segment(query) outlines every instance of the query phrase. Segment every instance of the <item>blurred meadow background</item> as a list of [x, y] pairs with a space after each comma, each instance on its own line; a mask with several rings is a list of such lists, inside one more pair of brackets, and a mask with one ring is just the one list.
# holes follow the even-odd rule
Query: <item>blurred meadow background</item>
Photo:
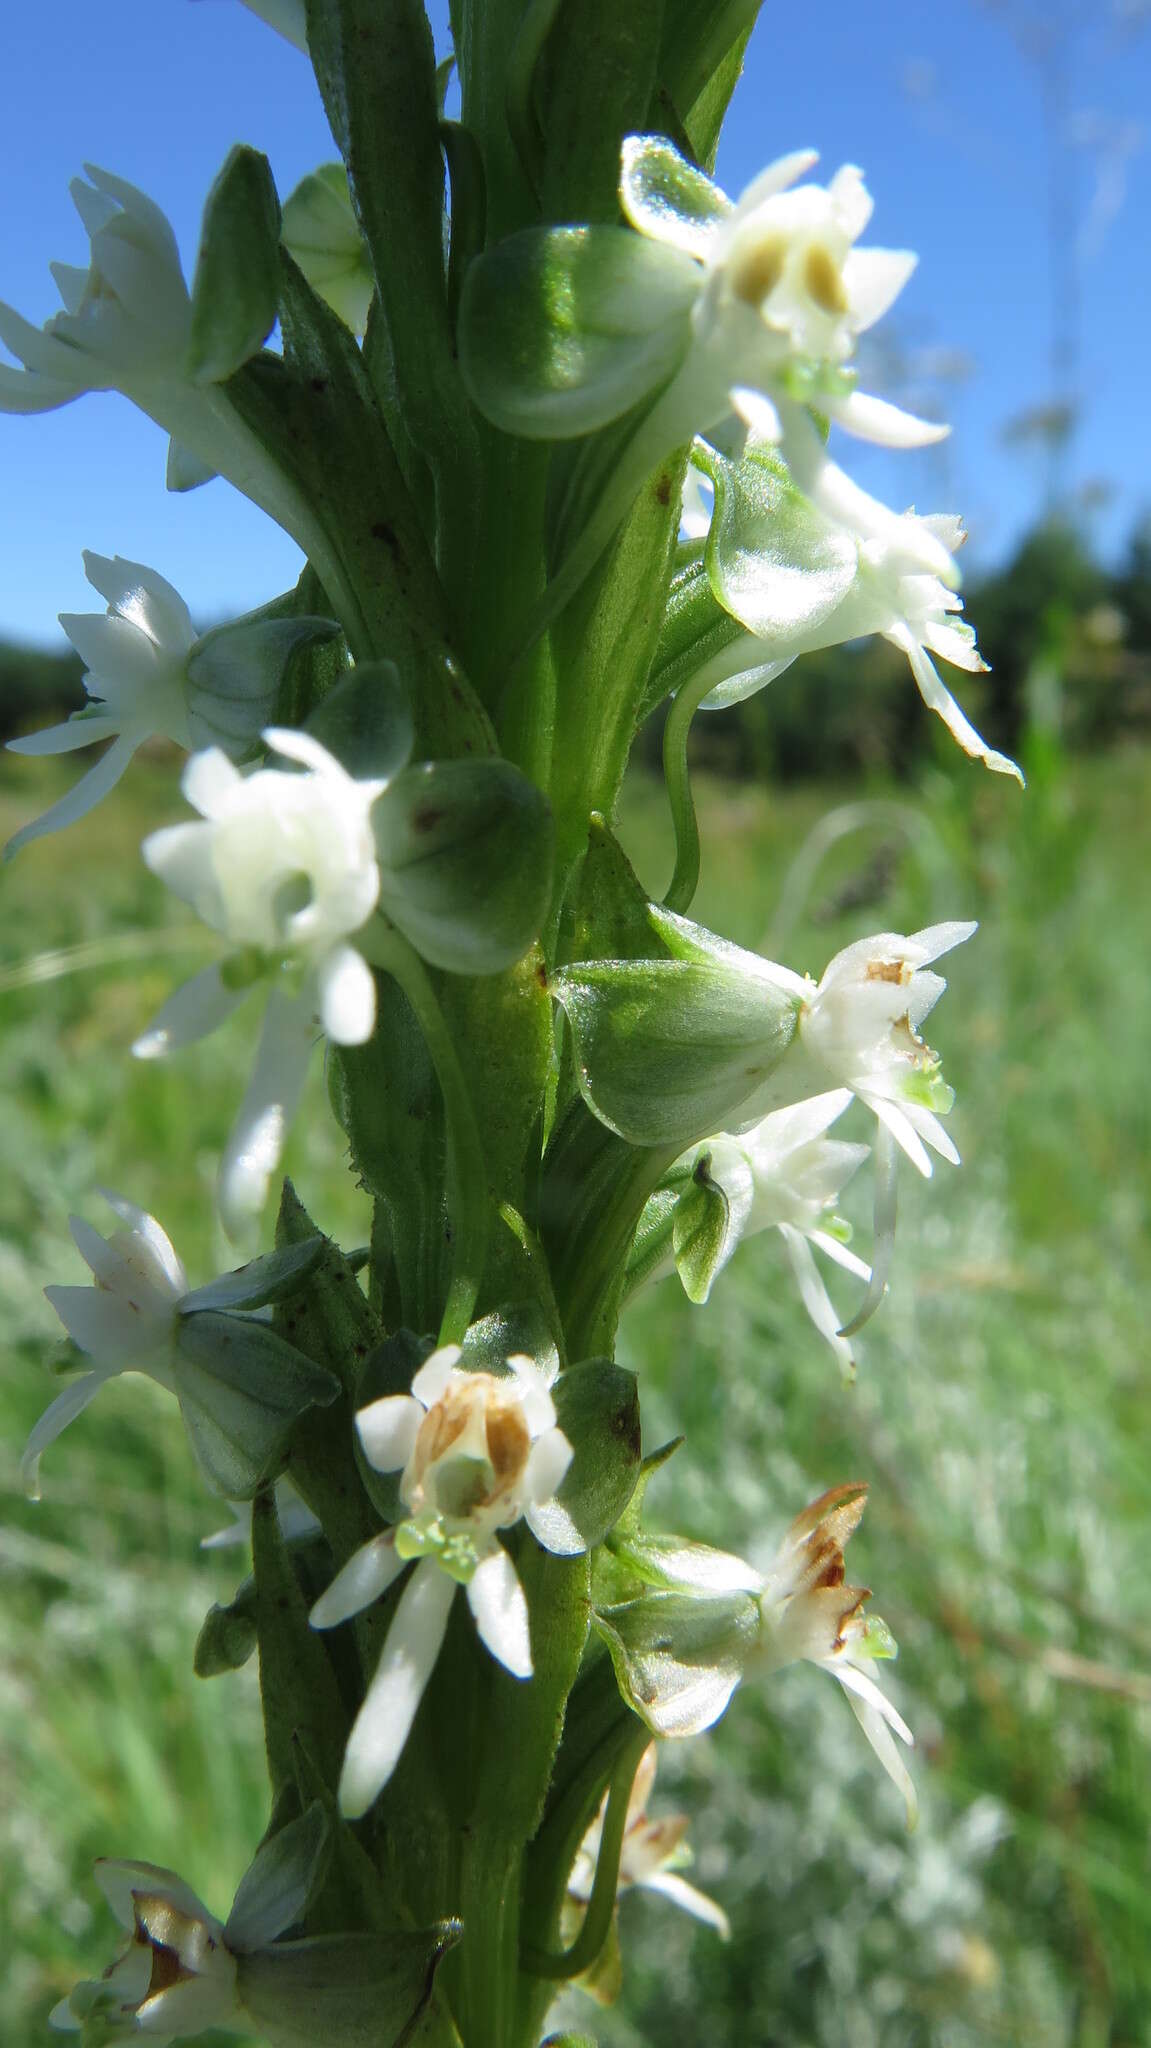
[[[570, 1993], [565, 2018], [614, 2048], [975, 2048], [1138, 2048], [1151, 2043], [1151, 1446], [1147, 878], [1151, 809], [1151, 532], [1140, 389], [1147, 138], [1132, 107], [1149, 76], [1141, 6], [942, 6], [929, 26], [902, 0], [864, 30], [833, 0], [800, 23], [764, 12], [728, 149], [734, 188], [826, 104], [829, 154], [860, 156], [880, 200], [876, 239], [914, 242], [957, 299], [991, 277], [1001, 310], [945, 354], [953, 307], [902, 331], [867, 383], [959, 419], [952, 469], [919, 476], [919, 510], [954, 502], [974, 512], [968, 604], [993, 674], [962, 693], [983, 731], [1025, 764], [1027, 795], [964, 762], [920, 705], [904, 663], [880, 643], [805, 660], [749, 705], [696, 727], [705, 864], [695, 915], [739, 941], [818, 973], [835, 949], [867, 931], [978, 916], [979, 936], [954, 956], [931, 1034], [958, 1094], [951, 1125], [965, 1162], [904, 1191], [892, 1295], [859, 1341], [858, 1383], [843, 1389], [769, 1236], [743, 1245], [702, 1312], [665, 1280], [628, 1310], [621, 1355], [640, 1373], [649, 1448], [683, 1430], [689, 1442], [651, 1488], [651, 1520], [765, 1561], [798, 1507], [839, 1479], [869, 1479], [872, 1502], [848, 1560], [901, 1643], [890, 1689], [916, 1733], [922, 1820], [911, 1838], [836, 1686], [807, 1665], [742, 1689], [718, 1731], [661, 1758], [654, 1810], [690, 1812], [698, 1881], [732, 1917], [730, 1948], [641, 1893], [622, 1902], [625, 1990], [609, 2013]], [[0, 2041], [33, 2048], [52, 2002], [109, 1955], [111, 1927], [89, 1873], [97, 1853], [171, 1864], [222, 1911], [265, 1823], [265, 1781], [253, 1673], [196, 1681], [190, 1655], [202, 1614], [245, 1575], [244, 1552], [199, 1548], [225, 1516], [200, 1488], [172, 1409], [149, 1381], [116, 1381], [45, 1459], [43, 1502], [23, 1499], [18, 1455], [65, 1356], [42, 1286], [87, 1277], [66, 1233], [70, 1211], [102, 1226], [101, 1185], [156, 1211], [198, 1283], [232, 1261], [211, 1220], [214, 1172], [252, 1050], [252, 1017], [162, 1067], [129, 1060], [131, 1038], [211, 944], [138, 862], [142, 833], [180, 814], [177, 759], [143, 756], [114, 800], [69, 834], [37, 844], [0, 875], [0, 1033], [4, 1049], [5, 1172], [0, 1177]], [[189, 592], [200, 624], [226, 603], [255, 604], [292, 579], [290, 552], [262, 554], [220, 487], [159, 509], [164, 546], [149, 544], [161, 449], [104, 399], [34, 428], [46, 469], [14, 545], [0, 626], [0, 740], [47, 722], [79, 703], [79, 664], [45, 639], [52, 610], [91, 608], [76, 557], [81, 544], [142, 555]], [[127, 84], [180, 38], [232, 39], [205, 168], [176, 140], [167, 173], [200, 195], [235, 133], [276, 150], [259, 128], [273, 99], [286, 132], [309, 88], [297, 60], [237, 7], [155, 9], [124, 0]], [[366, 1233], [317, 1067], [286, 1161], [318, 1223], [350, 1246]], [[118, 155], [72, 111], [36, 147], [115, 163], [179, 213], [147, 129], [161, 111], [136, 97]], [[642, 740], [621, 816], [624, 841], [653, 892], [667, 884], [670, 841], [653, 733]], [[0, 759], [0, 841], [60, 793], [84, 763]], [[63, 484], [72, 428], [92, 436], [84, 532]], [[943, 168], [966, 190], [930, 223], [899, 217]], [[845, 84], [863, 37], [887, 100], [854, 104]], [[1011, 159], [1002, 220], [969, 193], [996, 188], [979, 140]], [[761, 116], [781, 62], [797, 105], [784, 135]], [[310, 100], [302, 143], [283, 188], [325, 153]], [[960, 147], [957, 75], [989, 88]], [[124, 427], [105, 520], [95, 453]], [[1030, 330], [1002, 296], [1034, 264]], [[1020, 179], [1039, 231], [1024, 245], [1008, 202]], [[33, 423], [4, 421], [5, 448], [32, 462]], [[866, 1249], [870, 1194], [866, 1170], [847, 1194]], [[90, 34], [88, 9], [57, 4], [58, 27]], [[36, 258], [66, 253], [41, 222]], [[259, 120], [241, 117], [260, 73]]]

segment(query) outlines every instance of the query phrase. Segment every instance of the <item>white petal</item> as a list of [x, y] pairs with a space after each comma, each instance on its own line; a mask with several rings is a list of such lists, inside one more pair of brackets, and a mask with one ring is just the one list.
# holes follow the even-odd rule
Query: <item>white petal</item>
[[658, 1871], [636, 1881], [641, 1888], [660, 1894], [694, 1918], [712, 1927], [725, 1942], [730, 1939], [731, 1929], [728, 1917], [717, 1903], [675, 1872]]
[[551, 1500], [564, 1479], [574, 1454], [570, 1442], [561, 1430], [555, 1428], [544, 1431], [533, 1444], [526, 1463], [523, 1478], [524, 1499], [531, 1504], [537, 1505]]
[[337, 1625], [368, 1607], [388, 1589], [404, 1568], [404, 1561], [397, 1555], [394, 1530], [387, 1530], [356, 1551], [312, 1607], [309, 1618], [312, 1628], [325, 1629]]
[[75, 716], [65, 722], [7, 742], [7, 750], [30, 756], [44, 756], [77, 751], [114, 735], [119, 729], [119, 721], [115, 717], [98, 714], [91, 716]]
[[40, 1499], [39, 1466], [44, 1451], [92, 1401], [111, 1375], [106, 1371], [90, 1371], [80, 1376], [61, 1392], [40, 1417], [30, 1433], [21, 1460], [21, 1476], [27, 1495], [33, 1499]]
[[869, 248], [864, 250], [852, 250], [845, 259], [842, 269], [843, 284], [850, 305], [852, 325], [859, 331], [867, 330], [886, 313], [905, 285], [916, 267], [918, 259], [914, 252]]
[[184, 796], [205, 818], [214, 819], [225, 810], [242, 778], [233, 764], [219, 748], [211, 747], [193, 755], [186, 764], [181, 784]]
[[911, 448], [930, 445], [948, 437], [951, 431], [948, 425], [923, 420], [877, 397], [855, 391], [843, 398], [824, 400], [825, 410], [847, 431], [859, 438], [883, 446], [898, 448]]
[[73, 2013], [67, 1998], [66, 1998], [57, 2002], [50, 2011], [48, 2017], [48, 2025], [55, 2031], [80, 2032], [83, 2024]]
[[103, 755], [73, 789], [38, 818], [16, 832], [4, 848], [4, 858], [11, 858], [26, 844], [39, 837], [62, 829], [88, 814], [118, 783], [128, 766], [136, 747], [136, 740], [122, 737], [116, 739]]
[[219, 1206], [225, 1229], [234, 1239], [240, 1238], [263, 1206], [270, 1177], [280, 1160], [286, 1131], [303, 1089], [313, 1041], [311, 1006], [302, 999], [291, 1000], [275, 989], [269, 999], [254, 1068], [221, 1164], [219, 1180]]
[[[78, 351], [42, 328], [35, 326], [5, 302], [0, 302], [0, 340], [36, 377], [43, 375], [47, 383], [67, 390], [70, 397], [93, 386], [95, 366], [86, 363]], [[10, 366], [5, 366], [11, 378], [22, 373], [12, 373]], [[53, 403], [67, 402], [57, 399]]]
[[527, 1603], [510, 1556], [501, 1547], [480, 1564], [467, 1587], [467, 1598], [480, 1638], [491, 1653], [514, 1677], [531, 1678], [533, 1671]]
[[745, 386], [736, 386], [730, 390], [729, 397], [734, 411], [755, 436], [761, 440], [773, 443], [783, 440], [783, 427], [779, 411], [773, 401], [763, 393]]
[[186, 1272], [168, 1236], [154, 1217], [114, 1191], [101, 1187], [98, 1191], [116, 1213], [145, 1243], [170, 1284], [174, 1294], [181, 1296], [187, 1292], [188, 1286]]
[[530, 1433], [534, 1438], [555, 1426], [556, 1415], [547, 1375], [529, 1356], [516, 1354], [508, 1358], [507, 1363], [515, 1379]]
[[828, 1662], [828, 1667], [847, 1691], [865, 1702], [883, 1721], [891, 1726], [908, 1746], [914, 1746], [913, 1734], [872, 1675], [841, 1655]]
[[365, 1043], [373, 1034], [376, 1012], [376, 994], [374, 978], [364, 958], [352, 945], [343, 944], [333, 949], [318, 971], [322, 1024], [327, 1035], [335, 1044], [356, 1045]]
[[404, 1590], [389, 1628], [379, 1665], [351, 1733], [345, 1755], [339, 1789], [339, 1804], [344, 1815], [355, 1819], [367, 1811], [389, 1779], [402, 1752], [444, 1638], [456, 1584], [429, 1558], [420, 1562]]
[[137, 1058], [149, 1059], [162, 1057], [209, 1034], [230, 1016], [249, 992], [248, 987], [230, 988], [223, 983], [219, 964], [200, 971], [178, 989], [162, 1007], [150, 1026], [133, 1044], [132, 1051]]
[[952, 735], [968, 755], [982, 761], [993, 772], [1012, 775], [1023, 785], [1024, 779], [1018, 765], [1007, 756], [989, 747], [966, 717], [955, 699], [947, 689], [926, 650], [908, 633], [899, 635], [897, 642], [906, 652], [922, 698], [926, 705], [940, 716]]
[[842, 230], [853, 243], [867, 226], [874, 209], [874, 203], [864, 183], [862, 170], [852, 164], [845, 164], [838, 170], [828, 186], [828, 195], [832, 202]]
[[952, 1139], [936, 1115], [929, 1109], [917, 1103], [903, 1102], [899, 1106], [921, 1139], [950, 1164], [958, 1166], [961, 1162], [960, 1154]]
[[314, 736], [303, 731], [291, 728], [267, 727], [261, 736], [269, 748], [285, 758], [295, 761], [315, 773], [339, 782], [353, 782], [334, 755]]
[[384, 1472], [402, 1470], [410, 1458], [425, 1411], [421, 1401], [411, 1396], [398, 1395], [380, 1398], [359, 1411], [356, 1417], [356, 1426], [366, 1456], [375, 1469]]
[[155, 1322], [143, 1321], [126, 1300], [100, 1287], [62, 1286], [52, 1285], [44, 1290], [46, 1297], [76, 1344], [100, 1364], [112, 1369], [120, 1369], [139, 1358], [154, 1355], [158, 1336]]
[[847, 1246], [827, 1232], [815, 1229], [806, 1233], [809, 1242], [841, 1267], [866, 1284], [872, 1279], [872, 1268]]
[[172, 1870], [146, 1862], [98, 1858], [94, 1865], [94, 1876], [120, 1925], [130, 1932], [135, 1930], [136, 1918], [133, 1893], [161, 1896], [186, 1918], [206, 1924], [213, 1929], [217, 1924], [196, 1893]]
[[186, 651], [194, 644], [195, 633], [187, 606], [177, 590], [157, 570], [123, 557], [107, 558], [85, 550], [83, 557], [87, 580], [104, 597], [110, 608], [159, 646], [171, 651]]
[[[908, 1828], [913, 1828], [918, 1814], [918, 1797], [914, 1783], [893, 1739], [885, 1716], [848, 1690], [849, 1703], [867, 1739], [884, 1769], [900, 1791], [906, 1803]], [[906, 1739], [911, 1740], [909, 1730]]]
[[838, 1334], [845, 1339], [852, 1337], [878, 1310], [886, 1295], [893, 1260], [898, 1208], [898, 1156], [892, 1132], [884, 1122], [878, 1122], [874, 1166], [873, 1262], [871, 1271], [866, 1273], [867, 1291], [855, 1314], [842, 1326]]
[[921, 929], [908, 936], [907, 945], [917, 947], [923, 964], [930, 963], [971, 938], [978, 929], [978, 921], [949, 920]]
[[57, 409], [75, 400], [87, 387], [87, 380], [77, 383], [65, 382], [0, 363], [0, 414], [32, 414]]
[[833, 1307], [811, 1251], [802, 1233], [791, 1225], [784, 1223], [778, 1226], [785, 1243], [802, 1300], [810, 1319], [832, 1351], [845, 1379], [850, 1379], [854, 1371], [854, 1361], [850, 1345], [839, 1333], [841, 1319]]
[[930, 1158], [907, 1113], [907, 1106], [881, 1096], [861, 1091], [859, 1096], [873, 1111], [921, 1175], [930, 1179], [933, 1170]]
[[764, 201], [791, 186], [819, 161], [819, 152], [811, 148], [792, 152], [780, 157], [758, 174], [739, 196], [737, 203], [737, 213], [742, 217], [757, 209]]
[[451, 1344], [434, 1350], [414, 1376], [412, 1383], [412, 1393], [426, 1408], [430, 1408], [446, 1391], [461, 1354], [459, 1344]]

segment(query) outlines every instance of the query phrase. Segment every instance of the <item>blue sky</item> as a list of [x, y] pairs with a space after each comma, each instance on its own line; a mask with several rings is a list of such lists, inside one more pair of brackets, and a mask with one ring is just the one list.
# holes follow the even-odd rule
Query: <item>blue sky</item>
[[[919, 250], [920, 268], [881, 332], [907, 373], [900, 390], [932, 402], [956, 429], [942, 450], [914, 456], [873, 455], [845, 442], [839, 452], [863, 481], [896, 503], [965, 513], [976, 559], [1000, 558], [1039, 505], [1042, 468], [1033, 449], [1003, 445], [1004, 422], [1051, 396], [1048, 183], [1038, 70], [1021, 52], [1006, 16], [1016, 0], [883, 0], [865, 9], [855, 0], [767, 0], [721, 150], [719, 177], [734, 192], [773, 156], [801, 145], [820, 148], [827, 174], [844, 159], [862, 164], [877, 205], [869, 240]], [[68, 182], [86, 159], [116, 171], [146, 188], [171, 216], [190, 270], [204, 194], [232, 142], [242, 139], [268, 152], [282, 193], [333, 151], [307, 63], [233, 0], [38, 0], [7, 18], [0, 95], [0, 164], [7, 201], [0, 243], [0, 296], [39, 321], [57, 306], [48, 260], [83, 261], [85, 241], [67, 193]], [[177, 499], [164, 493], [162, 436], [116, 395], [99, 394], [41, 418], [0, 418], [0, 466], [4, 506], [0, 632], [51, 643], [56, 613], [93, 608], [79, 557], [84, 547], [146, 560], [172, 579], [203, 623], [263, 601], [295, 579], [298, 558], [290, 541], [221, 482]], [[1092, 0], [1071, 53], [1067, 171], [1074, 198], [1080, 292], [1078, 384], [1084, 407], [1066, 482], [1097, 501], [1091, 516], [1099, 546], [1113, 552], [1151, 495], [1145, 371], [1151, 320], [1151, 134], [1151, 30], [1148, 0]], [[431, 10], [441, 49], [447, 2]]]

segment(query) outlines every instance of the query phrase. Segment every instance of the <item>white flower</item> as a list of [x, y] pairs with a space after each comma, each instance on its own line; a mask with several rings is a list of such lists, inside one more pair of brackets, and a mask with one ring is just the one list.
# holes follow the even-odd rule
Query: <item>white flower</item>
[[986, 744], [945, 685], [932, 660], [933, 654], [971, 673], [987, 672], [971, 626], [962, 619], [961, 576], [954, 556], [967, 537], [957, 515], [896, 514], [862, 489], [827, 457], [821, 439], [796, 405], [784, 406], [788, 468], [770, 444], [769, 428], [752, 435], [744, 458], [756, 479], [751, 498], [761, 518], [765, 491], [788, 517], [779, 526], [775, 550], [750, 545], [736, 504], [713, 536], [709, 566], [716, 597], [750, 636], [732, 641], [708, 661], [714, 684], [702, 708], [720, 709], [764, 687], [801, 655], [880, 633], [906, 655], [924, 703], [940, 716], [963, 750], [996, 772], [1023, 779], [1016, 762]]
[[87, 182], [76, 178], [69, 189], [92, 245], [89, 269], [56, 263], [51, 266], [65, 308], [39, 329], [0, 302], [0, 338], [25, 367], [22, 371], [0, 364], [0, 411], [39, 411], [53, 409], [92, 389], [127, 389], [179, 379], [190, 332], [190, 302], [173, 231], [163, 212], [139, 189], [110, 173], [86, 165]]
[[821, 1665], [840, 1682], [875, 1754], [906, 1800], [909, 1826], [914, 1824], [918, 1805], [914, 1785], [892, 1738], [892, 1730], [909, 1746], [915, 1739], [868, 1669], [877, 1659], [893, 1657], [897, 1652], [889, 1631], [876, 1619], [865, 1621], [861, 1610], [870, 1593], [845, 1583], [844, 1547], [861, 1520], [868, 1496], [865, 1485], [846, 1485], [827, 1491], [798, 1516], [787, 1531], [767, 1580], [761, 1603], [768, 1668], [774, 1670], [802, 1659]]
[[142, 2036], [157, 2043], [190, 2037], [212, 2028], [243, 2024], [236, 1994], [236, 1961], [225, 1941], [224, 1928], [176, 1873], [145, 1862], [97, 1861], [95, 1875], [118, 1921], [129, 1937], [126, 1948], [101, 1979], [83, 1982], [50, 2013], [50, 2025], [62, 2031], [81, 2032], [91, 2023], [94, 2036], [111, 2041]]
[[346, 171], [342, 163], [326, 164], [304, 179], [283, 205], [282, 241], [310, 284], [355, 334], [363, 336], [375, 287], [370, 255], [353, 210]]
[[143, 842], [145, 862], [237, 949], [226, 963], [200, 972], [176, 992], [133, 1048], [139, 1058], [159, 1057], [210, 1032], [234, 1011], [257, 979], [273, 980], [255, 1069], [221, 1168], [221, 1206], [226, 1226], [235, 1233], [261, 1205], [302, 1086], [317, 1024], [337, 1044], [363, 1044], [375, 1026], [375, 988], [370, 968], [348, 939], [362, 927], [376, 907], [380, 883], [369, 810], [385, 783], [352, 778], [317, 740], [303, 732], [270, 727], [263, 735], [269, 746], [307, 772], [264, 768], [244, 777], [218, 748], [192, 756], [183, 778], [183, 791], [205, 821], [162, 829]]
[[[766, 168], [734, 203], [659, 138], [630, 136], [624, 140], [620, 192], [623, 212], [639, 232], [694, 259], [701, 269], [700, 292], [693, 311], [693, 346], [683, 374], [718, 408], [700, 428], [732, 411], [762, 427], [776, 402], [809, 399], [852, 433], [884, 445], [910, 447], [940, 439], [949, 430], [917, 419], [884, 401], [858, 393], [846, 369], [858, 337], [886, 312], [916, 267], [911, 252], [854, 248], [871, 216], [872, 202], [856, 166], [843, 166], [827, 187], [799, 180], [817, 162], [817, 152], [799, 150]], [[775, 418], [775, 439], [784, 430]]]
[[23, 1456], [22, 1469], [28, 1493], [37, 1498], [39, 1461], [44, 1451], [88, 1405], [108, 1380], [123, 1371], [142, 1371], [173, 1392], [171, 1358], [182, 1304], [190, 1298], [186, 1273], [167, 1235], [153, 1217], [121, 1197], [105, 1190], [105, 1198], [126, 1226], [106, 1240], [80, 1216], [69, 1219], [72, 1237], [94, 1276], [93, 1286], [48, 1286], [46, 1296], [76, 1345], [94, 1361], [93, 1369], [73, 1380], [48, 1408], [32, 1430]]
[[305, 0], [243, 0], [243, 4], [303, 53], [308, 53]]
[[871, 1280], [871, 1269], [846, 1246], [847, 1227], [834, 1213], [834, 1206], [844, 1186], [868, 1156], [869, 1147], [830, 1139], [823, 1135], [851, 1104], [851, 1092], [842, 1088], [771, 1113], [739, 1138], [721, 1134], [695, 1150], [695, 1159], [707, 1161], [707, 1177], [721, 1188], [729, 1205], [728, 1231], [714, 1270], [722, 1270], [743, 1238], [768, 1229], [778, 1230], [784, 1242], [806, 1311], [832, 1350], [846, 1377], [853, 1371], [852, 1355], [813, 1255], [812, 1246], [865, 1283]]
[[[954, 1092], [941, 1078], [939, 1057], [919, 1037], [920, 1027], [946, 987], [944, 978], [927, 970], [928, 964], [971, 937], [977, 928], [974, 922], [948, 922], [909, 935], [879, 933], [851, 944], [833, 957], [816, 988], [805, 996], [799, 1020], [799, 1052], [816, 1072], [865, 1103], [923, 1176], [932, 1175], [928, 1146], [950, 1163], [959, 1164], [959, 1154], [939, 1120], [953, 1105]], [[803, 1061], [788, 1058], [792, 1079], [800, 1080]]]
[[[685, 1839], [689, 1823], [687, 1815], [675, 1814], [652, 1820], [646, 1810], [654, 1784], [658, 1753], [654, 1742], [643, 1752], [629, 1799], [619, 1867], [618, 1893], [634, 1887], [659, 1893], [693, 1917], [712, 1927], [725, 1941], [731, 1937], [728, 1918], [716, 1902], [693, 1886], [679, 1873], [690, 1858]], [[607, 1808], [607, 1794], [581, 1843], [567, 1886], [568, 1898], [576, 1908], [585, 1908], [591, 1897]], [[564, 1930], [570, 1940], [584, 1916], [570, 1913], [571, 1927]]]
[[353, 1818], [367, 1811], [387, 1782], [398, 1761], [440, 1650], [457, 1584], [463, 1584], [479, 1636], [492, 1655], [516, 1677], [528, 1679], [533, 1672], [527, 1603], [514, 1566], [497, 1533], [524, 1519], [540, 1534], [535, 1512], [551, 1500], [571, 1463], [572, 1448], [555, 1423], [555, 1410], [545, 1375], [528, 1357], [509, 1357], [507, 1377], [460, 1370], [458, 1345], [436, 1350], [414, 1376], [411, 1395], [380, 1398], [358, 1413], [357, 1425], [368, 1461], [380, 1472], [402, 1470], [399, 1490], [408, 1518], [356, 1551], [312, 1610], [312, 1624], [323, 1629], [343, 1621], [380, 1597], [413, 1557], [419, 1560], [393, 1615], [379, 1665], [349, 1738], [340, 1785], [340, 1807]]
[[85, 690], [94, 703], [63, 723], [8, 743], [11, 751], [39, 756], [73, 751], [107, 738], [114, 742], [69, 794], [14, 836], [5, 850], [9, 857], [32, 839], [61, 829], [87, 814], [119, 781], [136, 750], [153, 737], [164, 737], [187, 749], [192, 744], [186, 665], [196, 639], [186, 605], [174, 588], [154, 570], [120, 557], [106, 558], [86, 550], [83, 557], [87, 579], [107, 601], [106, 614], [61, 615], [60, 623], [86, 665]]

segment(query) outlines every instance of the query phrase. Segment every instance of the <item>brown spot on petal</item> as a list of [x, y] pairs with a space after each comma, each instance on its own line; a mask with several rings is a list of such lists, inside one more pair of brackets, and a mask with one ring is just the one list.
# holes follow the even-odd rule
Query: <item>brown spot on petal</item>
[[786, 238], [775, 234], [753, 244], [734, 260], [729, 271], [730, 284], [733, 294], [747, 304], [758, 310], [779, 282], [783, 272], [787, 250]]
[[904, 960], [870, 960], [867, 964], [865, 979], [869, 981], [879, 981], [901, 986], [911, 980], [911, 971]]

